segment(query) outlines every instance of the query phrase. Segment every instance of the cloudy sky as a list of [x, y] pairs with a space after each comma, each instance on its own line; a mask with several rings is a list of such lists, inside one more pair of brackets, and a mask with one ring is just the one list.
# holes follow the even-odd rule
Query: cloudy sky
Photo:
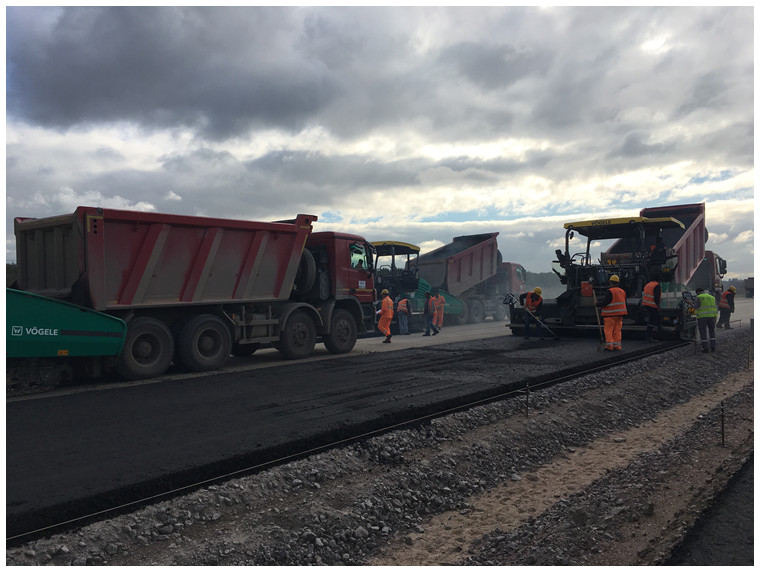
[[361, 234], [371, 240], [396, 239], [433, 249], [459, 235], [497, 231], [502, 255], [534, 272], [550, 272], [555, 249], [563, 243], [563, 222], [608, 216], [636, 216], [642, 207], [705, 202], [710, 235], [707, 247], [727, 258], [730, 276], [753, 274], [753, 38], [753, 8], [333, 8], [311, 7], [241, 8], [70, 8], [10, 7], [6, 9], [6, 261], [16, 261], [12, 217], [40, 217], [70, 213], [79, 205], [270, 221], [307, 213], [318, 215], [317, 230], [335, 229]]

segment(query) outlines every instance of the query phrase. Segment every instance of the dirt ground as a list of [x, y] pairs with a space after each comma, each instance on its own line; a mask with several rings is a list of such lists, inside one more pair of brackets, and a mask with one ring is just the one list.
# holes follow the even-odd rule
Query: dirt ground
[[[642, 453], [655, 451], [688, 428], [727, 399], [752, 383], [753, 373], [741, 373], [718, 384], [706, 393], [661, 414], [647, 423], [617, 435], [604, 437], [569, 455], [556, 459], [519, 481], [509, 483], [474, 500], [474, 513], [449, 512], [436, 517], [423, 527], [423, 532], [391, 543], [370, 563], [374, 565], [457, 565], [469, 556], [468, 542], [485, 536], [496, 530], [511, 531], [557, 502], [560, 497], [583, 490], [595, 481], [617, 469], [626, 467]], [[700, 499], [713, 497], [713, 475], [708, 471], [696, 472], [691, 464], [673, 467], [674, 476], [662, 479], [668, 485], [657, 497], [649, 498], [654, 510], [648, 519], [631, 523], [630, 528], [621, 533], [620, 541], [600, 553], [589, 565], [635, 565], [649, 563], [648, 558], [657, 559], [666, 548], [662, 547], [645, 552], [650, 546], [649, 541], [659, 539], [676, 541], [685, 532], [686, 522], [676, 519]], [[704, 469], [720, 469], [728, 465], [741, 465], [743, 455], [752, 449], [752, 412], [743, 410], [735, 421], [726, 428], [725, 446], [721, 446], [719, 436], [696, 437]], [[671, 529], [675, 531], [675, 537], [665, 536]], [[455, 543], [443, 544], [444, 539]]]

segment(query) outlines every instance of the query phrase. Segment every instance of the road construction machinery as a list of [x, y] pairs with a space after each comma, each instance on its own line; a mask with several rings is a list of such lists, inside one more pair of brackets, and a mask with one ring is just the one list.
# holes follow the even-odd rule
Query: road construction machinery
[[[726, 271], [725, 261], [713, 254], [707, 272], [703, 271], [708, 258], [705, 246], [707, 235], [704, 225], [704, 204], [683, 205], [643, 209], [638, 217], [611, 218], [565, 223], [565, 249], [556, 249], [555, 272], [567, 289], [554, 300], [543, 301], [542, 316], [555, 332], [569, 334], [596, 333], [598, 329], [594, 301], [602, 299], [609, 286], [609, 279], [613, 274], [619, 276], [619, 286], [625, 290], [628, 314], [623, 323], [624, 336], [633, 331], [638, 337], [646, 331], [645, 313], [642, 307], [643, 287], [652, 280], [659, 281], [662, 291], [657, 336], [663, 338], [694, 339], [697, 321], [681, 294], [696, 285], [709, 290]], [[512, 305], [510, 326], [514, 335], [522, 332], [522, 310]], [[609, 243], [610, 247], [597, 256], [593, 250]]]

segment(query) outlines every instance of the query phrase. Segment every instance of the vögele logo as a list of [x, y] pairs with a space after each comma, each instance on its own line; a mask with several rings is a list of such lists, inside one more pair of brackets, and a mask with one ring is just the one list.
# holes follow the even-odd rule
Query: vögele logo
[[23, 327], [21, 326], [12, 326], [12, 336], [21, 336], [23, 333]]

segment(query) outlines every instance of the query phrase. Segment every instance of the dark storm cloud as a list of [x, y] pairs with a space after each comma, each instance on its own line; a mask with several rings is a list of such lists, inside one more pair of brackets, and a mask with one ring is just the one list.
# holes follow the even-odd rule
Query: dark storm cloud
[[552, 55], [542, 50], [536, 53], [529, 50], [522, 50], [510, 45], [500, 45], [469, 43], [462, 43], [451, 46], [444, 50], [439, 57], [439, 64], [446, 68], [452, 68], [460, 75], [467, 78], [477, 86], [489, 90], [495, 90], [507, 87], [529, 75], [544, 75], [550, 63], [553, 59]]
[[704, 75], [697, 79], [693, 86], [684, 103], [680, 105], [676, 111], [676, 117], [680, 117], [688, 115], [696, 110], [707, 109], [720, 109], [730, 103], [727, 97], [728, 86], [720, 70]]
[[664, 154], [670, 150], [670, 146], [660, 142], [652, 144], [648, 143], [649, 137], [649, 133], [638, 131], [627, 134], [622, 144], [619, 148], [608, 155], [608, 157], [613, 158], [618, 156], [629, 157], [639, 157], [656, 154]]
[[83, 123], [127, 121], [155, 127], [193, 127], [214, 138], [244, 132], [254, 126], [277, 126], [297, 130], [336, 93], [330, 77], [306, 60], [290, 58], [288, 45], [284, 47], [278, 35], [291, 36], [289, 13], [281, 10], [233, 8], [64, 8], [50, 29], [39, 30], [28, 23], [29, 13], [8, 9], [7, 57], [9, 64], [7, 112], [32, 123], [67, 128]]
[[[133, 122], [147, 129], [190, 128], [203, 138], [223, 139], [247, 134], [252, 129], [274, 127], [294, 133], [313, 125], [323, 125], [340, 137], [354, 137], [374, 129], [394, 130], [411, 127], [445, 141], [475, 133], [504, 135], [515, 128], [515, 113], [500, 98], [493, 103], [482, 100], [480, 90], [501, 91], [531, 77], [539, 81], [555, 61], [550, 46], [537, 46], [513, 33], [530, 17], [525, 9], [503, 15], [492, 26], [503, 25], [501, 41], [445, 43], [445, 48], [416, 53], [409, 32], [395, 20], [397, 14], [422, 15], [417, 11], [347, 8], [328, 9], [254, 8], [59, 8], [46, 26], [34, 25], [35, 9], [9, 9], [7, 47], [8, 75], [7, 114], [34, 124], [61, 129], [101, 123]], [[465, 9], [432, 10], [433, 15], [469, 18], [474, 14]], [[549, 123], [574, 120], [550, 100], [547, 108], [557, 113]]]
[[298, 152], [273, 152], [246, 164], [247, 170], [254, 174], [267, 173], [278, 182], [307, 189], [323, 188], [328, 195], [373, 189], [392, 189], [416, 184], [416, 174], [428, 164], [413, 160], [386, 162], [369, 161], [367, 157], [358, 155], [328, 156], [316, 153]]

